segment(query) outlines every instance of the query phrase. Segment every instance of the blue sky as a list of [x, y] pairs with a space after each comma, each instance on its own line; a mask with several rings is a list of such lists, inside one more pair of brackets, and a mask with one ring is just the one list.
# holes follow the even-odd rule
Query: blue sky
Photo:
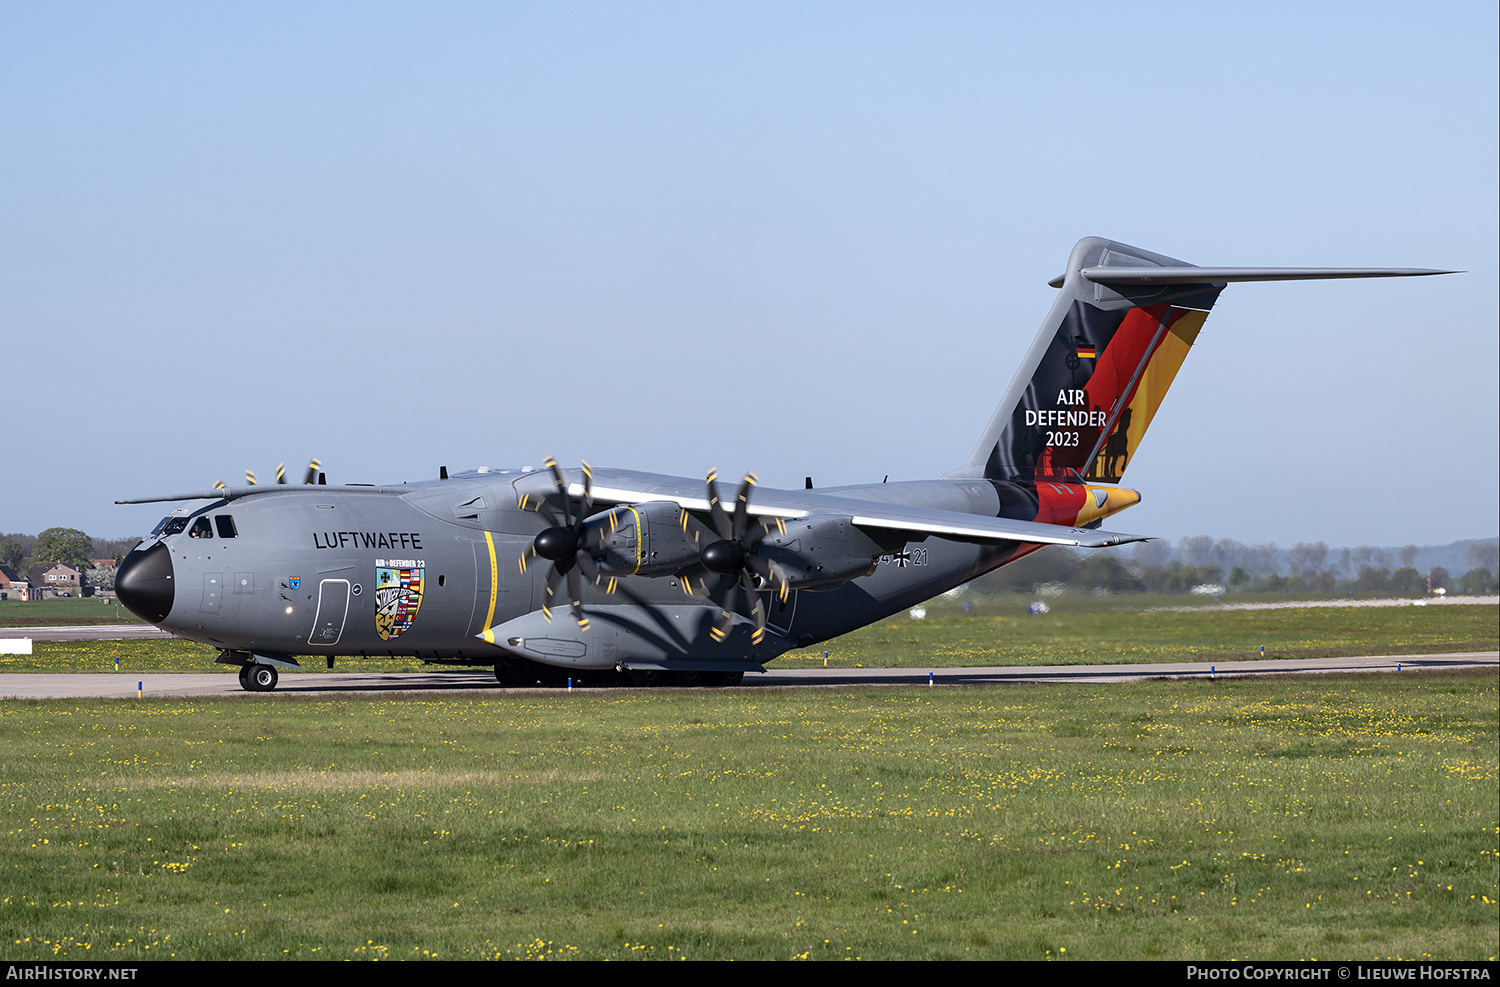
[[1052, 300], [1047, 286], [1080, 236], [1103, 235], [1204, 265], [1409, 266], [1465, 269], [1465, 275], [1397, 282], [1232, 285], [1224, 294], [1125, 479], [1145, 500], [1113, 524], [1124, 531], [1281, 542], [1432, 544], [1493, 534], [1500, 525], [1500, 355], [1497, 351], [1497, 23], [1494, 3], [1182, 5], [812, 4], [5, 4], [0, 11], [0, 351], [7, 424], [0, 432], [0, 531], [71, 525], [108, 537], [149, 530], [160, 508], [113, 506], [115, 498], [196, 489], [320, 456], [333, 482], [403, 482], [476, 465], [536, 465], [546, 456], [693, 476], [755, 469], [769, 485], [836, 484], [936, 476], [965, 460]]

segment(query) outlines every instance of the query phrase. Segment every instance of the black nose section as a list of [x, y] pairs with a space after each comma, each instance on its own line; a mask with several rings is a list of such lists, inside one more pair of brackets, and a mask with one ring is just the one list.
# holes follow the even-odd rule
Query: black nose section
[[150, 623], [160, 624], [171, 611], [175, 595], [171, 555], [164, 543], [159, 542], [145, 551], [132, 550], [121, 563], [115, 579], [115, 591], [118, 599], [128, 610]]

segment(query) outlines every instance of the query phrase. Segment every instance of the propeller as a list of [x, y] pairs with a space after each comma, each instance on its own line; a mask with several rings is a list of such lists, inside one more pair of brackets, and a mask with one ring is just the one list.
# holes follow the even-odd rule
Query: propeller
[[601, 583], [596, 557], [602, 550], [600, 529], [590, 529], [585, 524], [586, 508], [592, 506], [592, 474], [588, 462], [581, 464], [584, 483], [583, 501], [575, 507], [565, 478], [557, 462], [549, 455], [544, 464], [551, 470], [564, 512], [560, 518], [543, 498], [537, 498], [533, 507], [531, 494], [521, 496], [519, 505], [522, 510], [535, 509], [550, 525], [536, 536], [531, 545], [518, 561], [522, 574], [528, 570], [528, 558], [543, 558], [553, 563], [547, 575], [543, 615], [550, 622], [552, 615], [551, 604], [559, 584], [566, 581], [572, 615], [581, 629], [588, 629], [589, 622], [581, 603], [581, 572], [602, 586], [605, 592], [613, 592], [617, 580], [610, 579]]
[[[302, 485], [314, 485], [322, 465], [320, 460], [313, 458], [308, 465]], [[285, 463], [277, 465], [276, 474], [276, 484], [286, 484], [286, 472]], [[257, 485], [256, 475], [252, 470], [246, 469], [245, 474], [247, 485]]]
[[[751, 644], [759, 644], [765, 636], [766, 614], [757, 592], [757, 578], [761, 585], [779, 584], [783, 601], [788, 593], [788, 581], [780, 566], [760, 558], [755, 550], [771, 530], [786, 530], [781, 519], [758, 519], [752, 522], [748, 512], [749, 495], [758, 478], [752, 473], [747, 473], [738, 490], [732, 515], [724, 510], [718, 494], [717, 470], [710, 470], [706, 482], [711, 522], [718, 539], [704, 547], [699, 557], [703, 568], [722, 577], [709, 596], [721, 608], [710, 634], [719, 643], [727, 638], [740, 607], [742, 594], [751, 601], [750, 617], [755, 623]], [[692, 583], [685, 579], [683, 584], [690, 596], [693, 592]]]

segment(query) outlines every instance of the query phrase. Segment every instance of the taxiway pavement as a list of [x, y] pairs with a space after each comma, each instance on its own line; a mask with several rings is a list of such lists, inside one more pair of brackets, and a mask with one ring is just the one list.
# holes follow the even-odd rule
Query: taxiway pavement
[[[742, 688], [925, 685], [952, 687], [1028, 683], [1116, 683], [1158, 678], [1199, 678], [1278, 674], [1417, 672], [1443, 669], [1484, 668], [1500, 674], [1500, 651], [1472, 653], [1291, 659], [1252, 661], [918, 669], [774, 668], [762, 674], [747, 674]], [[218, 672], [76, 673], [17, 673], [0, 675], [0, 698], [179, 697], [218, 695], [250, 695], [242, 690], [233, 671]], [[488, 668], [389, 673], [333, 672], [318, 670], [284, 672], [273, 695], [334, 695], [342, 693], [414, 693], [432, 695], [459, 693], [521, 691], [498, 685]], [[558, 686], [528, 691], [561, 691]]]

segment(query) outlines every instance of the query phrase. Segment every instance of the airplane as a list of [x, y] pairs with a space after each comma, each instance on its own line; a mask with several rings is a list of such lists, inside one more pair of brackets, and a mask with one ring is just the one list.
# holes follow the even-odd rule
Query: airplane
[[968, 460], [939, 479], [815, 489], [767, 489], [747, 474], [729, 500], [714, 471], [701, 480], [620, 469], [565, 468], [548, 458], [540, 469], [481, 468], [402, 485], [329, 484], [316, 459], [299, 485], [254, 483], [116, 503], [211, 501], [206, 506], [177, 508], [122, 560], [114, 585], [119, 601], [139, 617], [175, 635], [222, 649], [218, 662], [237, 665], [246, 691], [271, 691], [281, 670], [313, 659], [408, 657], [447, 665], [492, 666], [501, 685], [556, 684], [564, 680], [711, 686], [736, 685], [783, 653], [823, 642], [914, 606], [1050, 544], [1098, 549], [1146, 539], [1103, 529], [1100, 522], [1141, 500], [1119, 482], [1219, 294], [1231, 282], [1415, 276], [1455, 272], [1418, 269], [1313, 268], [1205, 268], [1107, 239], [1089, 237], [1074, 246], [1063, 274], [1049, 283], [1060, 293]]

